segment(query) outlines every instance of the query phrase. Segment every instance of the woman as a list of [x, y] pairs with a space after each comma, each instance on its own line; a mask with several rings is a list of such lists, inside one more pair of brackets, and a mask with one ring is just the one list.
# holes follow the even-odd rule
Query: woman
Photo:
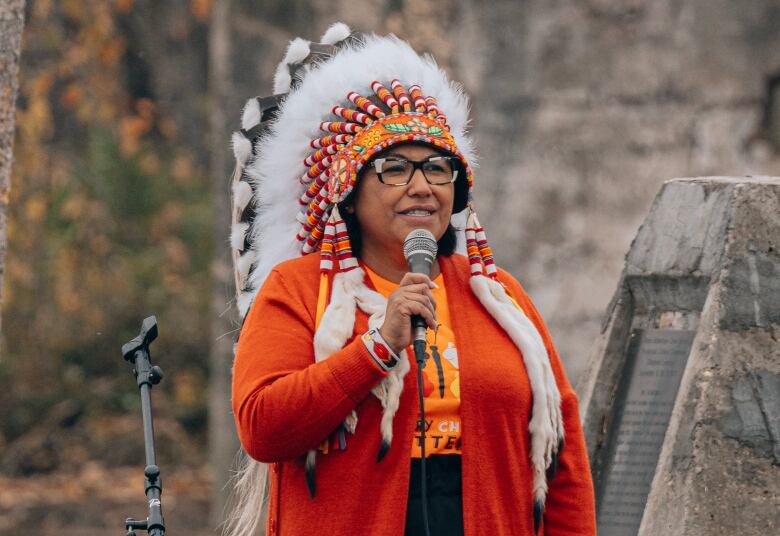
[[[375, 535], [424, 534], [419, 459], [426, 456], [429, 534], [595, 535], [593, 491], [575, 397], [541, 318], [517, 281], [497, 268], [472, 204], [471, 146], [465, 131], [468, 101], [431, 60], [419, 57], [404, 41], [370, 35], [359, 42], [348, 42], [313, 65], [306, 62], [324, 49], [296, 39], [276, 75], [275, 94], [294, 87], [270, 114], [253, 101], [245, 108], [243, 130], [233, 141], [243, 180], [235, 184], [236, 214], [254, 213], [251, 225], [238, 221], [233, 236], [239, 274], [239, 308], [247, 314], [238, 343], [233, 377], [233, 406], [242, 446], [253, 459], [243, 481], [244, 494], [265, 489], [257, 475], [270, 468], [266, 533], [290, 535], [359, 533]], [[439, 251], [430, 276], [409, 273], [402, 249], [404, 238], [414, 229], [428, 229], [439, 242]], [[428, 325], [428, 361], [423, 371], [426, 418], [420, 423], [415, 364], [410, 351], [412, 315], [420, 315]], [[246, 497], [230, 532], [250, 535], [261, 507]], [[466, 213], [466, 256], [456, 254], [456, 228], [450, 223], [454, 213]], [[321, 40], [330, 45], [343, 41], [350, 31], [337, 24]]]

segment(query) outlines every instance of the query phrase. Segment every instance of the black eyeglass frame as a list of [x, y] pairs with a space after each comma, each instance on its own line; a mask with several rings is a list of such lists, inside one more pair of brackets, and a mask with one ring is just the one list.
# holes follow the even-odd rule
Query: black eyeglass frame
[[[405, 186], [410, 183], [416, 170], [420, 169], [425, 179], [428, 184], [438, 186], [453, 183], [457, 180], [462, 164], [459, 158], [455, 156], [451, 156], [435, 155], [419, 161], [405, 158], [392, 156], [374, 159], [371, 163], [381, 183], [390, 186]], [[381, 167], [386, 161], [407, 162], [412, 164], [412, 169], [406, 181], [402, 183], [386, 183], [382, 177]], [[443, 160], [450, 162], [452, 167], [452, 178], [445, 182], [431, 182], [427, 176], [423, 166], [427, 163], [434, 161], [440, 161]]]

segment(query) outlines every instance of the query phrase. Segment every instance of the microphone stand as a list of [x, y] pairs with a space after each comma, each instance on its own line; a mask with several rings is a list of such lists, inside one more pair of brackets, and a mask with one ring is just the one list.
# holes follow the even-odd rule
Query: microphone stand
[[156, 463], [154, 445], [154, 437], [151, 406], [151, 388], [160, 382], [163, 376], [161, 367], [151, 365], [149, 346], [152, 341], [156, 339], [158, 333], [156, 317], [151, 316], [143, 320], [140, 334], [132, 340], [122, 346], [122, 353], [125, 359], [133, 365], [133, 371], [140, 391], [145, 449], [146, 465], [144, 471], [145, 478], [144, 485], [149, 507], [149, 514], [146, 520], [136, 520], [132, 518], [127, 518], [125, 524], [128, 536], [136, 536], [135, 530], [146, 531], [149, 536], [164, 536], [165, 528], [161, 505], [162, 483], [160, 476], [160, 470]]

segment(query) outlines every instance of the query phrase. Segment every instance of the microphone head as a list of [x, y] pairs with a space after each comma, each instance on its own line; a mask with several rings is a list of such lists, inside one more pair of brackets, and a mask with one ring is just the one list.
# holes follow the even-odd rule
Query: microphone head
[[404, 255], [410, 266], [410, 270], [414, 272], [420, 272], [421, 270], [419, 263], [427, 264], [429, 268], [425, 271], [430, 274], [430, 266], [437, 255], [438, 247], [437, 241], [432, 233], [425, 229], [415, 229], [408, 234], [404, 241]]

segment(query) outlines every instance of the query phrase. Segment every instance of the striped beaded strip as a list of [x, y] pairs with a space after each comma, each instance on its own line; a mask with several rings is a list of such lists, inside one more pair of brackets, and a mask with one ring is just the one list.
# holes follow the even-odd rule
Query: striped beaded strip
[[335, 224], [332, 212], [325, 227], [320, 249], [320, 268], [321, 272], [326, 273], [331, 271], [333, 267], [334, 254]]
[[476, 215], [476, 212], [473, 212], [473, 221], [475, 225], [474, 231], [475, 235], [475, 240], [482, 263], [484, 264], [485, 270], [488, 276], [495, 279], [497, 276], [497, 270], [494, 261], [492, 250], [488, 243], [484, 229], [480, 224]]
[[391, 87], [393, 94], [397, 100], [404, 112], [409, 112], [412, 110], [411, 103], [409, 96], [405, 89], [399, 80], [395, 79], [391, 83]]
[[347, 99], [367, 114], [377, 119], [385, 117], [385, 113], [368, 99], [359, 95], [355, 92], [351, 92], [347, 95]]
[[339, 150], [340, 146], [337, 144], [331, 144], [320, 149], [306, 158], [303, 162], [305, 166], [313, 166], [319, 162], [323, 160], [328, 156], [336, 154]]
[[414, 85], [409, 87], [409, 94], [416, 112], [424, 112], [427, 110], [425, 100], [424, 96], [423, 98], [421, 87], [417, 85]]
[[440, 116], [441, 112], [438, 106], [436, 99], [430, 96], [425, 98], [425, 104], [428, 111], [428, 115], [432, 118], [436, 118]]
[[319, 194], [324, 193], [323, 188], [328, 184], [328, 171], [326, 170], [317, 176], [313, 182], [308, 178], [308, 174], [302, 177], [301, 181], [304, 182], [303, 178], [306, 178], [306, 183], [311, 182], [308, 188], [300, 198], [299, 203], [304, 206], [308, 206], [313, 198], [314, 200]]
[[373, 81], [370, 87], [385, 104], [391, 111], [391, 115], [399, 114], [399, 104], [398, 102], [390, 91], [378, 81]]
[[328, 135], [311, 141], [310, 145], [313, 149], [317, 149], [326, 147], [332, 145], [342, 145], [346, 144], [351, 140], [353, 136], [346, 134], [334, 134], [332, 135]]
[[482, 260], [476, 238], [476, 229], [475, 224], [476, 214], [472, 211], [470, 211], [465, 231], [466, 237], [466, 245], [467, 253], [470, 265], [471, 276], [483, 275], [483, 267]]
[[313, 228], [302, 249], [303, 254], [309, 253], [315, 251], [323, 238], [326, 225], [327, 218], [328, 220], [330, 207], [326, 203], [326, 208], [321, 212], [319, 221], [314, 228]]
[[322, 122], [320, 125], [320, 129], [327, 132], [340, 133], [354, 134], [361, 131], [362, 127], [356, 123], [334, 122]]
[[372, 120], [368, 115], [362, 112], [355, 110], [338, 106], [334, 106], [332, 109], [332, 113], [345, 119], [353, 123], [359, 123], [365, 125], [371, 124]]
[[346, 225], [340, 215], [337, 206], [334, 206], [333, 212], [335, 228], [334, 246], [336, 258], [339, 264], [339, 270], [345, 272], [358, 267], [358, 261], [352, 254], [351, 244], [349, 240], [349, 236], [347, 232]]

